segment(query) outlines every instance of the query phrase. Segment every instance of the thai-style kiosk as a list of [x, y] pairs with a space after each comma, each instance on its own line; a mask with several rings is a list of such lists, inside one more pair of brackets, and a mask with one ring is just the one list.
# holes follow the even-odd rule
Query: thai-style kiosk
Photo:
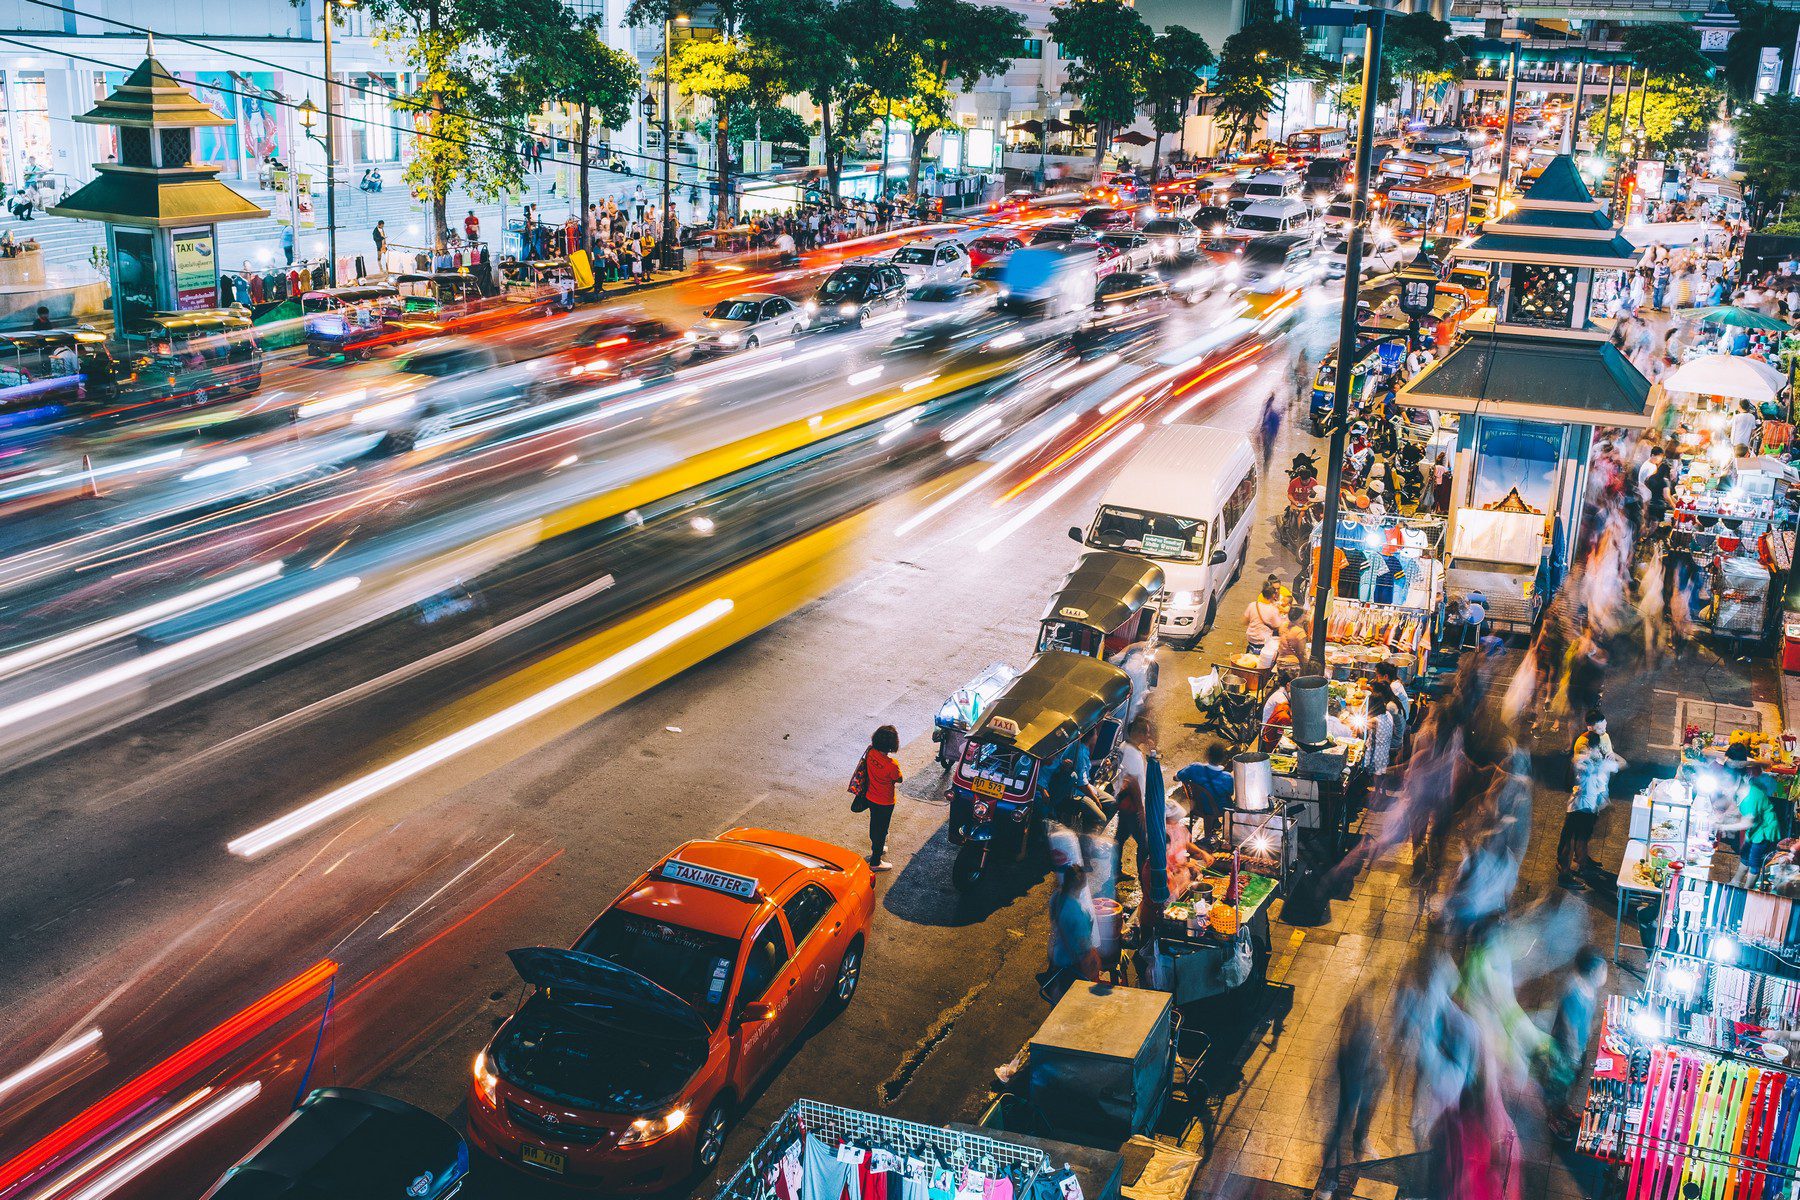
[[[1466, 324], [1458, 344], [1399, 391], [1398, 404], [1442, 413], [1457, 429], [1449, 534], [1448, 591], [1456, 599], [1478, 587], [1487, 595], [1491, 619], [1529, 625], [1537, 603], [1560, 583], [1581, 529], [1587, 469], [1597, 429], [1647, 427], [1650, 383], [1608, 340], [1608, 331], [1593, 324], [1596, 283], [1634, 266], [1641, 252], [1625, 239], [1582, 182], [1571, 157], [1555, 157], [1508, 216], [1488, 223], [1480, 237], [1451, 251], [1451, 258], [1491, 263], [1498, 269], [1494, 318], [1490, 324]], [[1474, 525], [1466, 536], [1457, 527]]]
[[120, 87], [89, 112], [75, 117], [77, 122], [115, 126], [118, 134], [118, 162], [95, 163], [96, 178], [47, 211], [51, 214], [100, 221], [106, 225], [115, 327], [128, 332], [152, 314], [215, 309], [218, 305], [218, 252], [216, 226], [221, 222], [262, 218], [270, 215], [217, 179], [218, 167], [194, 161], [195, 128], [233, 124], [232, 119], [218, 115], [176, 80], [146, 47], [148, 55]]

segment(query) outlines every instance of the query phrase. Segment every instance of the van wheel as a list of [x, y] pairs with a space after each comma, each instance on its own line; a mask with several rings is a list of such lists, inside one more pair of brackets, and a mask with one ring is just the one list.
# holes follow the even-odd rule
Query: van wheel
[[1215, 622], [1216, 614], [1217, 597], [1215, 595], [1209, 602], [1200, 630], [1202, 634], [1210, 632]]

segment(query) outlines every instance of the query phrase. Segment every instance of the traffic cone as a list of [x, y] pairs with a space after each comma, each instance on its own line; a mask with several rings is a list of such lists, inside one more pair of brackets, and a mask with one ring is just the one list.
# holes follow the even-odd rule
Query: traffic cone
[[83, 453], [83, 469], [87, 476], [87, 485], [90, 498], [97, 499], [102, 498], [102, 494], [98, 486], [91, 461], [91, 454]]

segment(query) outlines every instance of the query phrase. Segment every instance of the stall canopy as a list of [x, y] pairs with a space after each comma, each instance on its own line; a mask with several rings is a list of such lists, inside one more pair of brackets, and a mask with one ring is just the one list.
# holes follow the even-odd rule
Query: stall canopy
[[1649, 427], [1651, 417], [1645, 412], [1650, 384], [1611, 343], [1561, 343], [1525, 335], [1496, 333], [1469, 338], [1409, 384], [1400, 403], [1456, 413], [1472, 413], [1637, 428]]
[[1679, 318], [1705, 323], [1767, 331], [1785, 331], [1789, 328], [1787, 322], [1764, 314], [1756, 310], [1736, 305], [1719, 305], [1677, 310], [1674, 315]]
[[1666, 390], [1763, 402], [1775, 399], [1787, 384], [1786, 376], [1779, 370], [1752, 357], [1731, 355], [1706, 355], [1689, 360], [1662, 381]]

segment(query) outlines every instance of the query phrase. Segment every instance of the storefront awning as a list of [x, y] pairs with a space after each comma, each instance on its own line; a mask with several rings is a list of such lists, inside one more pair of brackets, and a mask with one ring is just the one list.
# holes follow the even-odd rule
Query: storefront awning
[[1486, 414], [1596, 426], [1648, 427], [1649, 381], [1610, 343], [1563, 341], [1516, 334], [1496, 333], [1471, 336], [1406, 385], [1396, 396], [1400, 405], [1444, 412]]

